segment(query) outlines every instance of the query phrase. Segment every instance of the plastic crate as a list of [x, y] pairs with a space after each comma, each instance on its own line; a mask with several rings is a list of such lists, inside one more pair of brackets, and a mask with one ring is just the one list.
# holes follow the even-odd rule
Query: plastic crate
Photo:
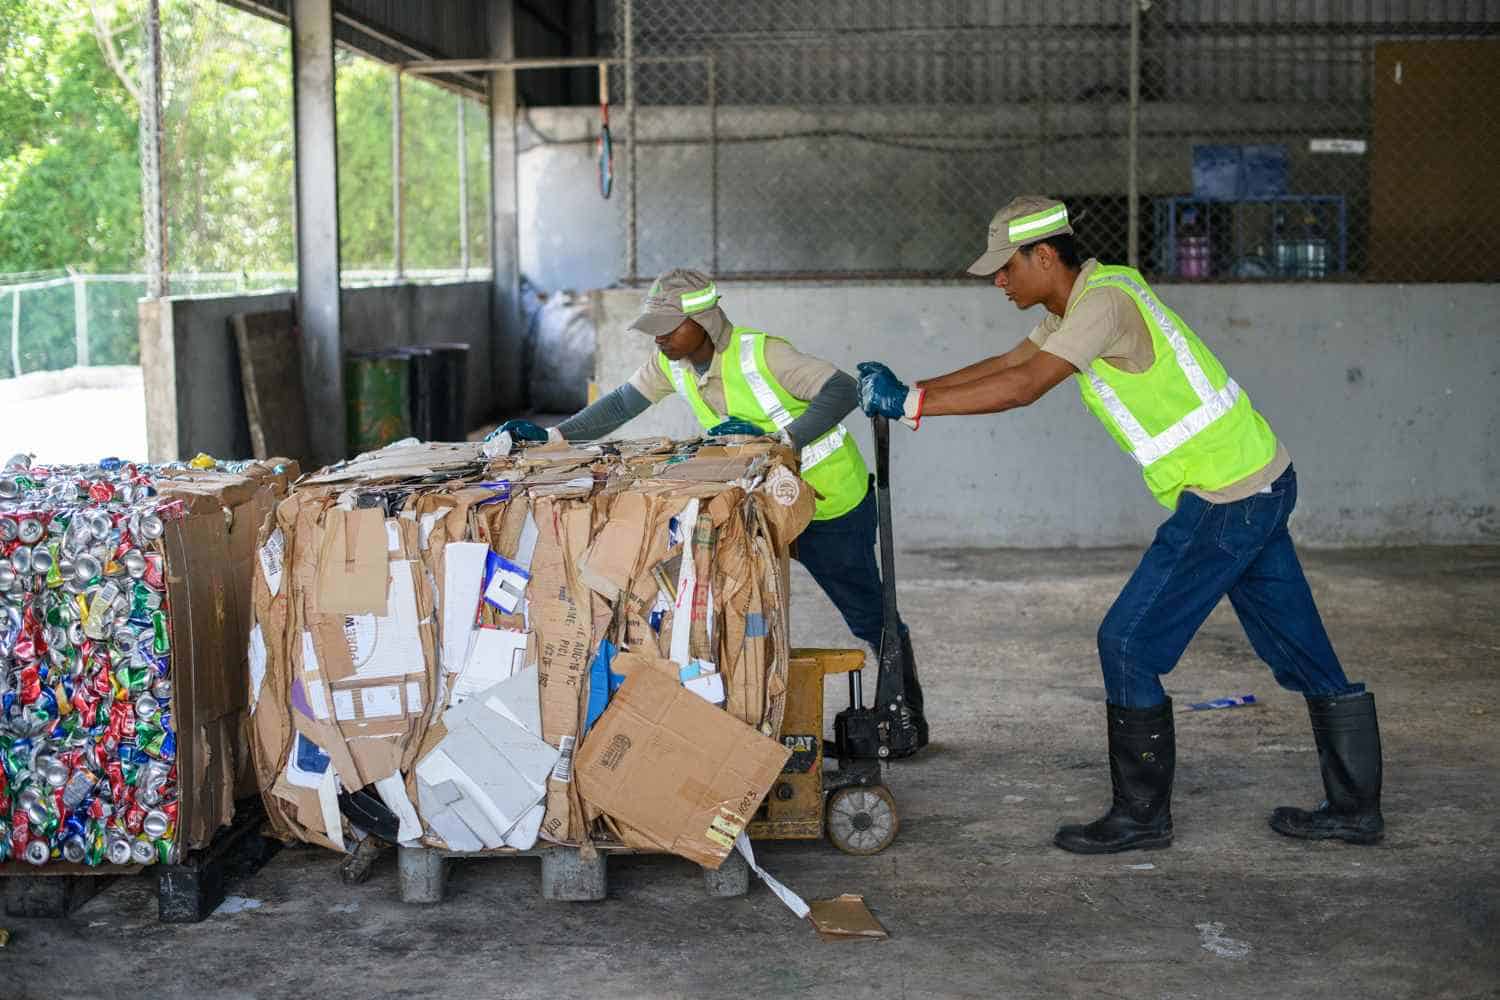
[[1281, 196], [1287, 193], [1289, 169], [1287, 146], [1280, 144], [1243, 145], [1241, 161], [1241, 197], [1252, 198]]
[[1194, 197], [1201, 200], [1233, 200], [1241, 197], [1242, 172], [1242, 147], [1235, 145], [1194, 145], [1193, 150], [1192, 181]]

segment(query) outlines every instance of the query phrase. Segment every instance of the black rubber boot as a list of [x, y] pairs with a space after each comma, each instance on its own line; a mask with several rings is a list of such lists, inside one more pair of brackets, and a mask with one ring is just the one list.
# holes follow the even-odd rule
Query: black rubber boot
[[1276, 807], [1269, 820], [1271, 828], [1284, 835], [1302, 839], [1337, 839], [1356, 844], [1374, 844], [1382, 838], [1384, 826], [1380, 805], [1383, 765], [1375, 703], [1371, 692], [1307, 700], [1326, 798], [1324, 802], [1311, 811], [1291, 807]]
[[1113, 790], [1113, 803], [1104, 817], [1091, 823], [1063, 825], [1058, 830], [1053, 841], [1059, 848], [1081, 854], [1106, 854], [1138, 849], [1157, 849], [1169, 846], [1173, 837], [1170, 802], [1175, 765], [1175, 735], [1171, 698], [1161, 705], [1146, 709], [1130, 709], [1107, 705], [1109, 757]]

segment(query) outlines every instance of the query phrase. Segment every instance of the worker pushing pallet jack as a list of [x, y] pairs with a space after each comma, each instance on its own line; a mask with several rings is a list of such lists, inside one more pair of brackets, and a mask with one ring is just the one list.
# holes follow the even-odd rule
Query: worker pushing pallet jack
[[[663, 272], [650, 288], [630, 329], [652, 338], [655, 348], [629, 380], [550, 430], [524, 420], [510, 420], [495, 430], [519, 441], [589, 441], [605, 438], [658, 402], [677, 394], [686, 402], [709, 435], [769, 435], [800, 451], [802, 476], [818, 494], [813, 520], [797, 539], [794, 553], [835, 605], [856, 637], [881, 653], [882, 670], [876, 706], [900, 705], [899, 721], [855, 711], [845, 717], [843, 745], [860, 756], [875, 756], [877, 727], [885, 726], [884, 758], [898, 759], [912, 755], [928, 743], [928, 728], [909, 635], [898, 614], [890, 580], [884, 588], [874, 552], [877, 541], [876, 492], [855, 439], [841, 421], [858, 405], [858, 383], [826, 360], [801, 353], [785, 339], [732, 323], [724, 313], [715, 281], [703, 272], [678, 268]], [[886, 674], [887, 663], [901, 671], [901, 699]], [[883, 550], [890, 545], [888, 520], [879, 527]], [[879, 503], [882, 513], [887, 507], [888, 491]]]

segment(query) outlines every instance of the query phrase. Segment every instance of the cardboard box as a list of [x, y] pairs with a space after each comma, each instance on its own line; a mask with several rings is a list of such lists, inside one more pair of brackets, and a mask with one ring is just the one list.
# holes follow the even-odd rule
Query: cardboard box
[[[338, 790], [370, 787], [402, 821], [402, 842], [458, 850], [531, 847], [537, 837], [571, 846], [610, 842], [679, 853], [716, 867], [778, 773], [786, 753], [777, 742], [789, 667], [786, 597], [787, 546], [812, 517], [813, 491], [795, 475], [796, 454], [770, 442], [726, 448], [658, 439], [601, 446], [540, 447], [493, 459], [471, 446], [390, 447], [301, 480], [255, 544], [253, 597], [256, 637], [250, 672], [254, 765], [273, 830], [283, 838], [344, 849], [347, 828], [337, 806]], [[633, 682], [647, 699], [654, 686], [637, 678], [648, 674], [678, 698], [661, 740], [689, 764], [657, 774], [649, 764], [631, 780], [665, 804], [645, 816], [623, 791], [617, 801], [583, 796], [574, 750], [626, 717], [662, 721], [630, 703]], [[684, 686], [684, 668], [696, 660], [700, 668], [702, 696]], [[673, 774], [686, 778], [662, 792], [651, 782]], [[589, 707], [610, 702], [589, 730]], [[672, 795], [692, 799], [692, 806], [671, 811]], [[509, 685], [503, 699], [483, 695], [495, 685]], [[601, 651], [621, 649], [612, 666]]]
[[701, 699], [659, 671], [648, 669], [631, 672], [579, 749], [577, 773], [581, 798], [668, 850], [717, 870], [789, 759], [790, 750]]
[[247, 685], [254, 537], [297, 471], [296, 463], [275, 459], [251, 466], [243, 475], [183, 469], [157, 484], [162, 499], [182, 501], [184, 518], [168, 520], [161, 542], [165, 563], [172, 655], [172, 712], [176, 729], [179, 796], [179, 842], [185, 851], [208, 845], [217, 830], [233, 821], [235, 799], [256, 793], [255, 776], [247, 750], [246, 729], [249, 694]]

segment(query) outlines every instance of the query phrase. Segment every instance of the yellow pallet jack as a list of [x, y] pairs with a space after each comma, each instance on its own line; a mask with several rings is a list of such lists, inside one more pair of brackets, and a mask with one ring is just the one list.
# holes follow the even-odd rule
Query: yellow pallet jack
[[[895, 586], [893, 532], [889, 497], [889, 423], [883, 416], [872, 417], [877, 457], [876, 481], [884, 615], [875, 706], [864, 707], [860, 671], [866, 658], [862, 650], [800, 648], [792, 649], [782, 741], [793, 753], [748, 831], [752, 839], [817, 839], [825, 833], [839, 850], [855, 855], [874, 855], [891, 844], [899, 831], [899, 817], [893, 796], [882, 780], [882, 762], [911, 753], [917, 746], [917, 734], [905, 696], [903, 667], [913, 651], [899, 633]], [[838, 674], [849, 675], [850, 706], [836, 716], [833, 744], [838, 767], [824, 770], [826, 740], [822, 738], [824, 678]]]

